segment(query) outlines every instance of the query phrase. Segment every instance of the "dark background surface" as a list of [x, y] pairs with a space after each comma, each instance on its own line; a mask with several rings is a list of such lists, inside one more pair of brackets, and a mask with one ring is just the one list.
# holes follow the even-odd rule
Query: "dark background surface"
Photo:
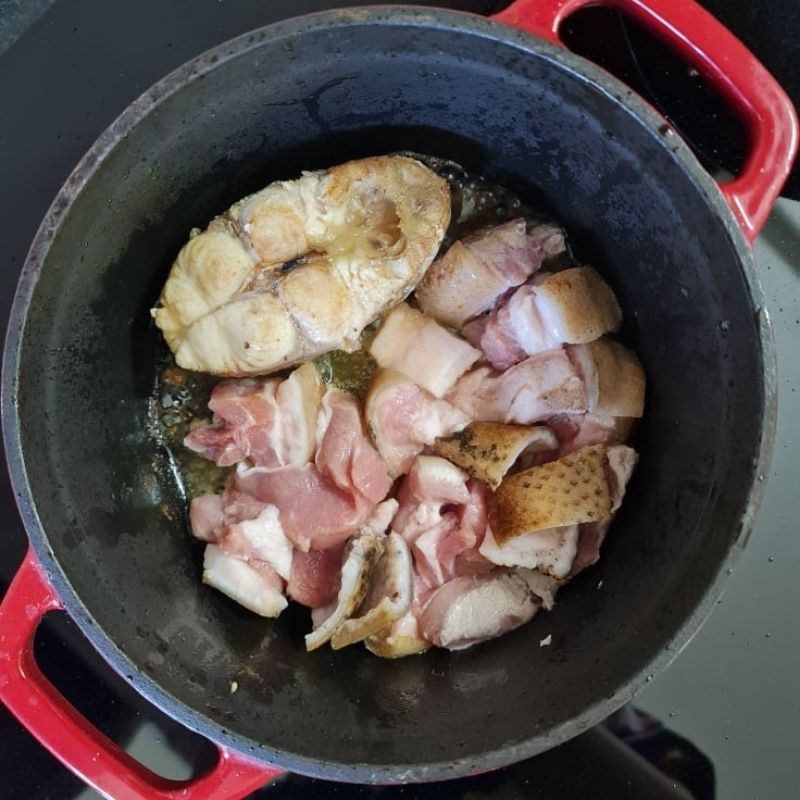
[[[66, 176], [97, 135], [140, 93], [167, 72], [207, 48], [250, 29], [295, 14], [354, 4], [327, 0], [194, 0], [125, 4], [86, 0], [0, 3], [0, 225], [4, 256], [0, 273], [0, 316], [7, 319], [19, 270], [39, 222]], [[722, 167], [734, 172], [744, 150], [740, 129], [699, 80], [636, 30], [606, 12], [590, 11], [569, 23], [564, 35], [571, 47], [614, 70], [651, 99], [694, 144], [700, 157], [710, 169]], [[658, 797], [654, 773], [619, 747], [616, 740], [597, 730], [557, 750], [509, 770], [449, 787], [448, 796], [581, 798], [605, 783], [607, 797]], [[150, 720], [165, 730], [173, 745], [199, 767], [210, 758], [210, 747], [181, 731], [139, 701], [121, 680], [109, 674], [69, 622], [57, 617], [41, 634], [36, 646], [45, 671], [98, 726], [119, 741], [126, 741], [142, 721]], [[793, 4], [771, 4], [768, 15], [758, 10], [762, 4], [709, 0], [704, 4], [729, 24], [791, 91], [798, 91], [800, 42]], [[82, 785], [65, 772], [0, 707], [0, 797], [75, 797]], [[0, 542], [0, 588], [4, 587], [24, 554], [25, 538], [6, 479], [0, 481], [4, 534]], [[377, 790], [327, 787], [330, 796], [426, 796], [418, 789]], [[267, 794], [281, 797], [324, 796], [320, 785], [298, 779]], [[484, 14], [506, 5], [486, 0], [458, 0], [438, 4]], [[797, 192], [796, 173], [786, 192]]]

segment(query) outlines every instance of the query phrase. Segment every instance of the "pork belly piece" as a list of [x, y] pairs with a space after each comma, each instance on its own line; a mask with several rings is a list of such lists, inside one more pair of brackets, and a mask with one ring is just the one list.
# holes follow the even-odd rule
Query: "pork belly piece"
[[482, 574], [493, 568], [477, 551], [486, 530], [488, 490], [482, 483], [471, 479], [459, 468], [440, 457], [419, 455], [398, 491], [399, 509], [392, 523], [392, 529], [403, 536], [409, 544], [413, 556], [414, 572], [418, 580], [418, 589], [432, 589], [456, 576]]
[[453, 244], [448, 251], [433, 263], [417, 286], [415, 295], [420, 308], [426, 313], [447, 325], [457, 329], [470, 319], [492, 308], [498, 298], [509, 289], [518, 286], [539, 269], [545, 259], [563, 252], [565, 248], [563, 232], [558, 227], [545, 223], [529, 227], [524, 219], [517, 219], [492, 227], [483, 229]]
[[[543, 422], [555, 428], [560, 440], [575, 438], [578, 427], [582, 427], [581, 415], [587, 415], [585, 422], [605, 427], [602, 437], [592, 438], [599, 430], [586, 429], [585, 443], [625, 441], [632, 427], [632, 420], [643, 415], [646, 380], [641, 365], [631, 351], [613, 340], [602, 338], [585, 345], [572, 345], [531, 356], [501, 372], [486, 366], [480, 366], [463, 375], [446, 399], [476, 421], [513, 423], [523, 425]], [[576, 429], [568, 438], [566, 428], [558, 429], [560, 420]]]
[[189, 511], [189, 519], [192, 534], [200, 540], [216, 544], [225, 534], [229, 526], [246, 520], [254, 520], [268, 505], [244, 493], [238, 491], [230, 483], [222, 494], [198, 496], [191, 501]]
[[516, 536], [499, 545], [490, 526], [487, 530], [479, 552], [489, 561], [498, 566], [521, 567], [537, 571], [556, 579], [562, 579], [569, 575], [576, 557], [580, 533], [578, 524], [532, 531]]
[[446, 436], [462, 429], [470, 420], [465, 413], [446, 402], [437, 398], [402, 374], [394, 370], [378, 369], [374, 376], [365, 400], [365, 416], [372, 439], [392, 476], [396, 477], [408, 472], [415, 457], [428, 445], [432, 445], [437, 437]]
[[466, 486], [467, 474], [446, 460], [435, 456], [421, 455], [415, 459], [411, 469], [400, 485], [397, 495], [399, 508], [392, 522], [392, 530], [403, 533], [408, 541], [412, 541], [422, 531], [439, 520], [441, 508], [446, 504], [453, 505], [466, 503], [469, 498], [469, 492]]
[[316, 421], [322, 395], [322, 383], [314, 365], [307, 363], [298, 368], [286, 380], [248, 378], [236, 380], [223, 380], [213, 389], [208, 406], [214, 416], [211, 424], [195, 426], [184, 439], [185, 446], [221, 466], [228, 466], [246, 460], [255, 465], [270, 468], [288, 465], [304, 465], [314, 456]]
[[292, 570], [293, 552], [292, 544], [285, 534], [279, 519], [278, 509], [273, 505], [266, 505], [255, 518], [231, 523], [224, 527], [216, 543], [225, 554], [237, 556], [245, 560], [257, 560], [269, 564], [283, 580], [288, 580]]
[[611, 517], [621, 500], [620, 490], [621, 478], [628, 479], [636, 460], [635, 450], [622, 445], [607, 448], [601, 445], [591, 445], [562, 458], [507, 477], [495, 493], [490, 511], [490, 522], [496, 541], [501, 545], [510, 539], [534, 531], [589, 522], [597, 522]]
[[362, 531], [370, 532], [378, 536], [385, 535], [399, 508], [399, 502], [394, 498], [388, 498], [377, 505], [364, 523], [361, 528]]
[[[607, 450], [608, 469], [607, 474], [610, 486], [612, 515], [620, 508], [628, 482], [636, 465], [637, 457], [635, 451], [627, 447], [612, 447]], [[584, 523], [579, 526], [579, 535], [576, 553], [569, 576], [574, 576], [584, 569], [599, 561], [601, 547], [612, 522], [612, 518], [596, 522]]]
[[508, 477], [494, 495], [490, 511], [490, 525], [478, 551], [492, 564], [533, 569], [559, 580], [574, 575], [598, 560], [600, 548], [614, 515], [619, 508], [637, 459], [635, 451], [623, 445], [607, 447], [593, 444], [560, 459]]
[[264, 562], [246, 561], [223, 552], [217, 545], [207, 544], [205, 548], [203, 570], [203, 582], [216, 589], [255, 613], [265, 617], [277, 617], [289, 604], [283, 594], [283, 582], [277, 572]]
[[371, 571], [382, 555], [384, 548], [382, 539], [370, 533], [363, 533], [353, 539], [349, 544], [342, 567], [340, 585], [335, 601], [319, 613], [311, 616], [314, 621], [314, 630], [305, 637], [306, 649], [311, 652], [329, 641], [339, 628], [355, 611], [364, 599], [369, 583]]
[[306, 552], [310, 549], [327, 549], [345, 541], [366, 521], [376, 505], [359, 493], [343, 491], [319, 471], [314, 464], [303, 467], [284, 467], [276, 470], [237, 467], [234, 477], [234, 487], [278, 508], [283, 529], [297, 549]]
[[458, 577], [438, 588], [427, 602], [419, 620], [420, 630], [425, 639], [438, 646], [453, 650], [458, 650], [501, 635], [529, 621], [539, 608], [539, 602], [523, 578], [512, 573], [501, 572], [479, 578], [471, 577]]
[[289, 466], [272, 470], [263, 468], [238, 466], [234, 478], [234, 487], [264, 503], [276, 506], [280, 513], [280, 520], [286, 534], [296, 547], [305, 552], [311, 549], [324, 550], [339, 544], [349, 538], [370, 516], [391, 487], [391, 480], [381, 459], [367, 438], [355, 398], [335, 389], [325, 393], [318, 421], [317, 451], [314, 463], [303, 467]]
[[606, 445], [625, 444], [629, 439], [636, 421], [633, 417], [616, 417], [586, 413], [557, 415], [547, 419], [547, 425], [554, 433], [558, 441], [558, 456], [560, 457], [576, 451], [587, 445], [602, 444]]
[[579, 536], [574, 559], [569, 574], [570, 578], [583, 570], [596, 563], [599, 559], [601, 546], [611, 525], [612, 519], [608, 519], [599, 522], [585, 523], [579, 526]]
[[617, 330], [621, 322], [621, 311], [612, 290], [597, 272], [589, 267], [575, 267], [551, 274], [540, 273], [535, 278], [503, 298], [482, 322], [469, 330], [468, 339], [479, 346], [495, 369], [503, 370], [531, 355], [553, 349], [568, 343], [576, 344], [590, 342], [607, 333]]
[[331, 645], [333, 649], [339, 649], [364, 640], [396, 622], [410, 610], [413, 598], [412, 563], [410, 551], [404, 539], [396, 533], [390, 533], [383, 542], [384, 552], [370, 573], [368, 586], [364, 599], [354, 614], [340, 625], [331, 637]]
[[481, 366], [465, 374], [457, 383], [446, 399], [476, 421], [524, 425], [531, 425], [557, 414], [587, 412], [589, 403], [585, 383], [564, 349], [560, 348], [532, 356], [500, 373], [486, 366]]
[[467, 342], [444, 328], [431, 318], [402, 302], [390, 312], [368, 350], [380, 366], [400, 372], [438, 398], [442, 397], [453, 385], [458, 378], [477, 361], [482, 353]]
[[607, 338], [602, 338], [587, 344], [567, 346], [568, 355], [586, 384], [589, 410], [596, 415], [630, 418], [640, 418], [644, 411], [646, 380], [643, 368], [633, 352], [619, 343]]
[[277, 572], [284, 580], [288, 579], [292, 566], [293, 548], [282, 527], [276, 507], [261, 502], [228, 486], [225, 492], [219, 495], [205, 495], [192, 499], [189, 514], [191, 530], [195, 537], [218, 546], [224, 554], [234, 556], [245, 561], [259, 561], [267, 564]]

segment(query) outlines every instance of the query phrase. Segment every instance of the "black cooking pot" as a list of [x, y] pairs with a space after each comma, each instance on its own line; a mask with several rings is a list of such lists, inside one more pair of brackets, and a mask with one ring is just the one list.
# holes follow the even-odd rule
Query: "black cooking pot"
[[[32, 547], [0, 610], [0, 697], [58, 757], [110, 797], [240, 797], [284, 769], [346, 781], [391, 782], [433, 780], [469, 774], [525, 758], [574, 736], [624, 703], [686, 644], [709, 611], [750, 530], [773, 437], [775, 382], [769, 325], [748, 246], [766, 217], [795, 156], [796, 118], [782, 91], [740, 44], [694, 4], [681, 0], [614, 2], [676, 46], [730, 98], [749, 124], [753, 150], [742, 175], [722, 192], [660, 118], [615, 80], [582, 59], [509, 26], [458, 13], [392, 8], [324, 13], [271, 26], [221, 46], [173, 73], [134, 103], [101, 137], [68, 180], [42, 224], [21, 277], [7, 338], [3, 379], [3, 421], [8, 463]], [[435, 652], [397, 662], [378, 660], [359, 648], [306, 654], [301, 637], [309, 622], [298, 608], [268, 623], [200, 584], [200, 553], [190, 540], [173, 479], [147, 428], [148, 406], [162, 344], [147, 315], [186, 234], [240, 197], [276, 179], [353, 157], [409, 149], [452, 159], [545, 205], [565, 225], [579, 257], [596, 265], [614, 288], [626, 315], [625, 337], [638, 353], [648, 374], [648, 405], [639, 436], [640, 464], [598, 566], [581, 575], [564, 592], [557, 609], [510, 635], [461, 653]], [[154, 703], [220, 745], [221, 760], [211, 772], [189, 785], [158, 779], [112, 745], [67, 705], [39, 673], [29, 646], [40, 615], [62, 605], [112, 666]], [[554, 40], [562, 18], [584, 0], [523, 0], [504, 13], [504, 20]]]

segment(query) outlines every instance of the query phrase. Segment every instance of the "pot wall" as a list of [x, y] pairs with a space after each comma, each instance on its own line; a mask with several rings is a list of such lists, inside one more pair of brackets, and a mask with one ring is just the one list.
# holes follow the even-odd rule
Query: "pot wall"
[[[576, 734], [625, 701], [674, 637], [682, 645], [704, 615], [691, 617], [743, 533], [764, 416], [761, 331], [742, 264], [745, 251], [717, 192], [674, 138], [658, 129], [657, 119], [608, 79], [592, 82], [573, 71], [580, 60], [498, 26], [444, 13], [356, 12], [287, 23], [213, 52], [194, 77], [183, 69], [130, 114], [149, 111], [98, 164], [90, 182], [80, 188], [50, 243], [41, 239], [32, 263], [43, 263], [23, 331], [17, 399], [24, 463], [42, 532], [29, 523], [31, 538], [71, 612], [107, 657], [143, 691], [193, 727], [297, 771], [363, 781], [442, 778], [523, 758]], [[379, 661], [360, 649], [306, 654], [301, 640], [308, 618], [297, 609], [273, 623], [256, 618], [200, 584], [200, 549], [190, 539], [170, 471], [148, 437], [145, 412], [160, 341], [146, 315], [187, 232], [247, 193], [273, 180], [349, 158], [402, 149], [445, 156], [541, 201], [565, 224], [579, 257], [597, 266], [614, 287], [626, 316], [625, 340], [639, 353], [648, 375], [648, 406], [637, 444], [642, 460], [599, 564], [565, 590], [556, 611], [501, 639], [459, 654], [434, 653], [396, 663]], [[540, 649], [537, 641], [552, 632], [554, 646]]]

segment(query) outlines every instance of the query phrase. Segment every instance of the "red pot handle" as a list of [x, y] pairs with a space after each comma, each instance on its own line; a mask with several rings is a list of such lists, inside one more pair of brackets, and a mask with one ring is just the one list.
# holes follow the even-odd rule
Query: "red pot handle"
[[120, 800], [237, 800], [284, 774], [281, 770], [256, 763], [218, 745], [219, 759], [210, 771], [190, 781], [175, 781], [158, 776], [136, 761], [88, 722], [58, 691], [42, 673], [35, 661], [33, 646], [34, 634], [44, 614], [63, 607], [30, 548], [0, 606], [0, 698], [21, 723], [57, 758], [68, 768], [105, 797]]
[[791, 169], [798, 145], [798, 120], [792, 103], [772, 76], [738, 39], [710, 14], [692, 0], [517, 0], [493, 18], [561, 45], [558, 32], [564, 20], [578, 10], [590, 6], [601, 6], [621, 11], [674, 48], [684, 59], [701, 73], [738, 112], [745, 122], [749, 136], [749, 154], [740, 175], [719, 187], [746, 237], [752, 243], [763, 226]]

